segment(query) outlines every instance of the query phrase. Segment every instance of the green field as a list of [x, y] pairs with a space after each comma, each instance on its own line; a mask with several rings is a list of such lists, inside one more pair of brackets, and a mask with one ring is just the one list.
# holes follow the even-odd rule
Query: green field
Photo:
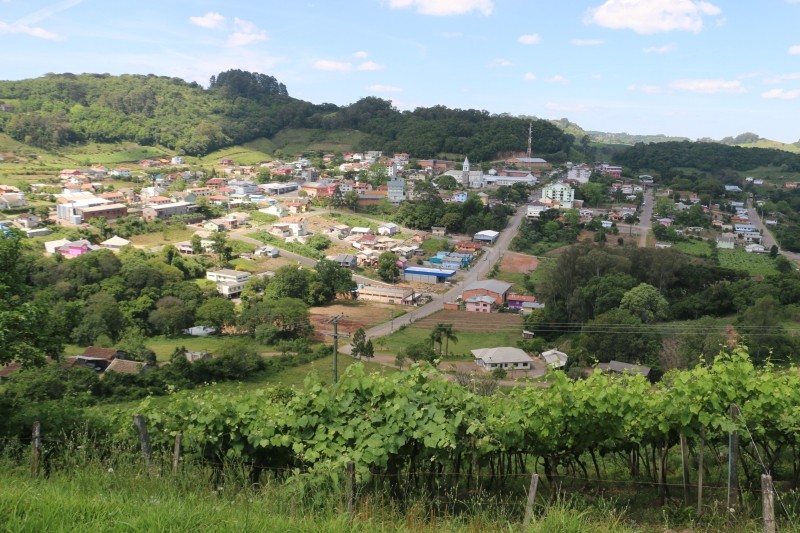
[[311, 151], [322, 151], [341, 152], [351, 150], [365, 139], [366, 135], [354, 130], [345, 130], [325, 131], [313, 129], [295, 128], [287, 128], [278, 133], [272, 140], [273, 145], [287, 154], [298, 154]]
[[194, 228], [178, 227], [173, 227], [165, 226], [166, 230], [159, 232], [132, 236], [130, 239], [135, 246], [151, 247], [189, 240], [196, 231]]
[[[461, 360], [472, 360], [471, 350], [481, 348], [501, 346], [516, 346], [520, 336], [520, 328], [508, 328], [502, 327], [493, 332], [481, 331], [471, 331], [455, 329], [455, 334], [459, 342], [450, 341], [449, 346], [450, 358]], [[375, 344], [376, 353], [395, 355], [401, 350], [413, 344], [429, 340], [430, 328], [410, 325], [388, 336], [377, 340]]]
[[689, 241], [675, 242], [672, 247], [674, 249], [690, 255], [701, 256], [710, 256], [711, 250], [708, 241], [687, 240]]
[[746, 271], [752, 276], [765, 276], [779, 273], [775, 267], [774, 260], [766, 254], [747, 253], [742, 249], [738, 248], [734, 250], [719, 250], [719, 262], [721, 266], [733, 269]]

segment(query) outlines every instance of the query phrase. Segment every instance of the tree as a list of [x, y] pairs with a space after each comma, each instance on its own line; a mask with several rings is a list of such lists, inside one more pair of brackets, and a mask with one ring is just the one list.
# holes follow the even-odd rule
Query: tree
[[364, 328], [359, 328], [353, 335], [351, 343], [351, 355], [359, 359], [363, 356], [365, 356], [366, 342], [366, 334]]
[[627, 310], [633, 315], [638, 317], [644, 323], [649, 323], [666, 318], [668, 311], [669, 304], [656, 287], [642, 282], [641, 284], [629, 290], [624, 294], [620, 303], [620, 308]]
[[336, 262], [325, 259], [322, 259], [316, 263], [315, 269], [320, 282], [325, 287], [331, 292], [333, 296], [340, 294], [345, 294], [349, 295], [355, 284], [353, 280], [351, 269], [340, 267]]
[[453, 328], [453, 324], [437, 324], [437, 328], [440, 330], [442, 339], [445, 341], [445, 348], [444, 355], [446, 358], [449, 354], [449, 343], [451, 342], [458, 343], [458, 339]]
[[399, 275], [399, 268], [397, 265], [398, 256], [394, 253], [390, 252], [383, 252], [378, 258], [378, 274], [383, 281], [394, 283]]
[[114, 297], [105, 292], [101, 291], [90, 296], [85, 303], [81, 320], [78, 326], [73, 332], [73, 339], [80, 344], [88, 345], [93, 343], [100, 335], [106, 335], [114, 342], [118, 341], [123, 325], [123, 317], [118, 303]]
[[440, 190], [453, 190], [458, 187], [458, 183], [454, 177], [449, 175], [441, 175], [436, 180], [436, 184]]
[[155, 305], [156, 309], [150, 312], [148, 319], [149, 324], [158, 332], [167, 335], [178, 335], [185, 329], [193, 325], [193, 313], [189, 310], [185, 302], [180, 298], [173, 296], [164, 296], [157, 301]]
[[222, 232], [214, 232], [212, 238], [211, 250], [218, 256], [220, 263], [224, 263], [230, 260], [232, 255], [232, 247], [228, 244], [226, 235]]
[[274, 298], [281, 298], [286, 297], [306, 300], [309, 292], [310, 281], [309, 276], [310, 271], [290, 265], [278, 268], [266, 288], [266, 294]]
[[357, 207], [359, 203], [359, 194], [355, 191], [348, 191], [344, 196], [344, 203], [343, 205], [351, 209], [355, 213]]
[[362, 351], [362, 356], [366, 359], [370, 359], [374, 357], [374, 346], [371, 339], [370, 339], [365, 343], [363, 353]]
[[202, 254], [204, 250], [202, 244], [202, 238], [196, 234], [191, 237], [191, 241], [192, 253], [196, 255]]
[[117, 346], [118, 350], [124, 351], [128, 358], [137, 361], [141, 361], [154, 366], [157, 362], [155, 352], [145, 345], [146, 337], [140, 329], [136, 328], [128, 328], [123, 334]]
[[582, 328], [580, 344], [592, 356], [601, 362], [607, 362], [613, 359], [631, 363], [640, 363], [653, 361], [661, 346], [660, 336], [652, 330], [642, 326], [642, 321], [625, 309], [616, 308], [591, 320]]
[[215, 328], [218, 333], [222, 333], [223, 329], [228, 325], [234, 323], [236, 318], [234, 302], [221, 297], [214, 297], [209, 299], [200, 306], [197, 311], [197, 320], [199, 324]]

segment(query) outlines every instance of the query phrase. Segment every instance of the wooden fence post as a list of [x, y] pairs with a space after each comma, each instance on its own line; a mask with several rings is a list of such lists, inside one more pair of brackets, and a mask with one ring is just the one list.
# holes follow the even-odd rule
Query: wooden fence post
[[680, 434], [681, 457], [683, 480], [683, 489], [685, 506], [688, 506], [690, 501], [689, 486], [690, 481], [689, 476], [688, 443], [685, 435]]
[[147, 467], [150, 467], [152, 459], [152, 450], [149, 437], [147, 430], [145, 418], [141, 415], [134, 415], [133, 420], [134, 425], [136, 428], [138, 433], [141, 450]]
[[523, 532], [527, 529], [532, 519], [533, 507], [535, 500], [538, 484], [539, 475], [534, 472], [531, 478], [526, 505], [526, 509], [523, 522]]
[[[738, 500], [739, 483], [738, 474], [739, 446], [739, 438], [738, 431], [733, 430], [729, 437], [729, 453], [728, 476], [727, 509], [731, 516], [735, 513], [736, 507]], [[739, 418], [739, 408], [734, 404], [730, 404], [730, 415], [732, 423]]]
[[355, 502], [355, 466], [353, 461], [348, 461], [346, 464], [346, 490], [347, 506], [348, 522], [352, 524]]
[[761, 478], [762, 492], [763, 526], [764, 533], [776, 533], [776, 526], [774, 512], [774, 496], [772, 479], [770, 475], [766, 474], [762, 474]]
[[172, 469], [173, 475], [177, 473], [180, 465], [182, 449], [182, 433], [177, 433], [175, 437], [172, 465]]
[[705, 431], [702, 426], [700, 429], [700, 439], [698, 453], [698, 474], [697, 497], [697, 515], [699, 518], [702, 514], [703, 479], [704, 475], [704, 455], [705, 435]]
[[39, 421], [34, 421], [32, 429], [31, 452], [31, 475], [35, 478], [38, 474], [41, 451], [41, 427]]

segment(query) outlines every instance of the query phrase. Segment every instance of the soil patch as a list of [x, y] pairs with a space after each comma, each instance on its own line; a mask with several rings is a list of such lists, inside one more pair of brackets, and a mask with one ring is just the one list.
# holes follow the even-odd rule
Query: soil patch
[[539, 262], [538, 258], [529, 255], [512, 252], [505, 252], [502, 258], [500, 269], [507, 272], [524, 273], [535, 271], [538, 266]]

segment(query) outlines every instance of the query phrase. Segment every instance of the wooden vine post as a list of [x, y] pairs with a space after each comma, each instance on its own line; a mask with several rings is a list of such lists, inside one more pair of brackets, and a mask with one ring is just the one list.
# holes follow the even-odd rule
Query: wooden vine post
[[762, 494], [763, 526], [764, 533], [776, 533], [776, 525], [774, 513], [774, 493], [772, 479], [770, 475], [766, 474], [762, 474], [761, 478]]
[[31, 452], [31, 474], [34, 478], [38, 475], [41, 453], [41, 427], [39, 421], [34, 421], [32, 429]]
[[182, 433], [177, 433], [175, 437], [175, 441], [174, 446], [172, 464], [172, 469], [173, 475], [177, 473], [180, 465], [182, 450]]
[[152, 449], [148, 433], [144, 416], [140, 415], [134, 415], [133, 419], [133, 423], [137, 430], [139, 438], [140, 446], [145, 461], [145, 465], [149, 468], [152, 460]]
[[526, 531], [531, 521], [533, 512], [533, 507], [535, 500], [537, 489], [539, 476], [535, 471], [532, 475], [528, 495], [525, 514], [523, 522], [523, 531]]
[[[729, 435], [728, 481], [727, 500], [727, 509], [732, 519], [736, 511], [736, 506], [738, 502], [739, 484], [738, 471], [739, 449], [739, 437], [738, 432], [735, 428]], [[734, 422], [739, 418], [739, 409], [737, 405], [731, 403], [730, 408], [730, 413], [731, 421]]]
[[353, 461], [348, 461], [346, 464], [346, 490], [347, 506], [348, 522], [352, 524], [355, 504], [355, 465]]

